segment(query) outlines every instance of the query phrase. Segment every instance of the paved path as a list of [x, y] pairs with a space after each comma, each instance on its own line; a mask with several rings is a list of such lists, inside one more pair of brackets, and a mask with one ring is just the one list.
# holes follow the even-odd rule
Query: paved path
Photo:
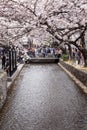
[[0, 125], [0, 130], [87, 130], [87, 96], [83, 94], [70, 78], [69, 78], [63, 70], [55, 64], [46, 64], [44, 65], [27, 65], [22, 71], [18, 79], [14, 84], [13, 88], [9, 93], [8, 99], [3, 110], [2, 111], [0, 117], [1, 118]]

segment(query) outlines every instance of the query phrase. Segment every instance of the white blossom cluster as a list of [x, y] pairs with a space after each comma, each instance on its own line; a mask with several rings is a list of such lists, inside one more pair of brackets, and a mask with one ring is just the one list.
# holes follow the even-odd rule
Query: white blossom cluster
[[[13, 44], [15, 44], [15, 41], [21, 38], [25, 35], [29, 35], [33, 34], [31, 33], [35, 31], [38, 33], [32, 36], [37, 35], [38, 38], [40, 38], [40, 32], [39, 30], [41, 29], [45, 31], [45, 36], [43, 32], [41, 38], [43, 34], [44, 39], [45, 37], [47, 32], [57, 39], [60, 43], [65, 42], [72, 42], [76, 44], [77, 40], [81, 38], [82, 35], [80, 34], [84, 33], [85, 35], [87, 28], [87, 0], [1, 0], [0, 3], [0, 43], [3, 44], [9, 44], [10, 41]], [[74, 38], [74, 42], [73, 40]]]

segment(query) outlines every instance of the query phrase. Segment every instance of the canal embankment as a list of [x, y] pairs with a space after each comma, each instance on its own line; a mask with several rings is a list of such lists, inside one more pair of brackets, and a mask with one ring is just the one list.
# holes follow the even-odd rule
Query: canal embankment
[[28, 65], [24, 66], [21, 72], [16, 81], [17, 82], [14, 82], [12, 86], [13, 90], [9, 92], [6, 104], [4, 106], [0, 116], [0, 130], [87, 130], [87, 97], [77, 86], [63, 70], [56, 64], [30, 64]]
[[2, 69], [0, 72], [0, 110], [5, 102], [7, 95], [7, 76], [6, 71], [5, 73]]
[[[87, 94], [87, 72], [81, 70], [77, 68], [76, 68], [73, 66], [63, 61], [61, 61], [57, 64], [72, 78], [72, 79], [77, 85], [81, 89]], [[19, 64], [15, 73], [10, 77], [7, 76], [5, 72], [1, 72], [0, 75], [0, 109], [1, 109], [6, 100], [8, 91], [12, 86], [14, 82], [18, 76], [22, 69], [24, 65], [25, 64]]]
[[57, 64], [67, 73], [78, 86], [86, 93], [87, 93], [87, 72], [81, 70], [73, 66], [72, 65], [67, 63], [68, 62], [60, 61], [61, 62]]
[[19, 64], [17, 68], [17, 69], [14, 74], [10, 77], [7, 76], [7, 73], [2, 70], [0, 72], [0, 110], [2, 108], [6, 100], [8, 91], [12, 86], [14, 82], [18, 76], [24, 65], [25, 64]]

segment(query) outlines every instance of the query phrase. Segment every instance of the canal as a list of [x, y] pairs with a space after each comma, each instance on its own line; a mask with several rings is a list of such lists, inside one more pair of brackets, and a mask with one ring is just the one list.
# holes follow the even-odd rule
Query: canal
[[60, 67], [56, 64], [32, 64], [24, 67], [18, 78], [15, 82], [11, 90], [9, 91], [7, 101], [3, 109], [0, 114], [0, 130], [87, 130], [87, 96], [83, 93], [81, 91], [76, 85]]

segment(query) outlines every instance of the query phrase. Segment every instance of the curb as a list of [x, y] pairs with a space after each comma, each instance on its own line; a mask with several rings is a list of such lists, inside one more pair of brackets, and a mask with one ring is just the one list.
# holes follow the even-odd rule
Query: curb
[[59, 63], [58, 64], [70, 77], [79, 87], [83, 90], [83, 92], [87, 94], [87, 87], [79, 80], [72, 74], [65, 68]]
[[7, 82], [7, 90], [9, 90], [16, 79], [20, 73], [25, 64], [20, 64], [17, 69], [15, 73], [14, 73], [12, 77], [8, 77]]

